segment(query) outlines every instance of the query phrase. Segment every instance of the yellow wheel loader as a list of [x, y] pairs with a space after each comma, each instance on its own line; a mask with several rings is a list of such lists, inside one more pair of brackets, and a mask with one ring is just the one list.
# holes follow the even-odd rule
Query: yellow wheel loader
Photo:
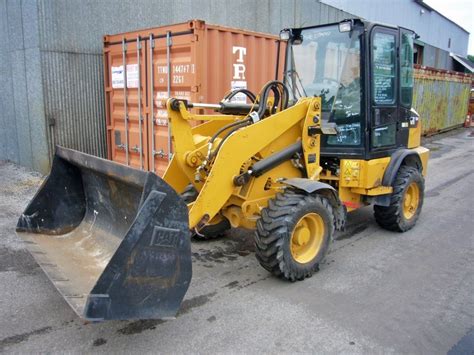
[[[374, 205], [375, 220], [384, 228], [402, 233], [414, 226], [421, 212], [429, 151], [420, 146], [420, 119], [411, 107], [413, 84], [413, 32], [406, 29], [354, 20], [347, 20], [336, 24], [283, 30], [280, 37], [287, 42], [284, 82], [272, 81], [266, 84], [258, 95], [245, 89], [230, 92], [219, 104], [194, 103], [171, 98], [166, 102], [175, 152], [163, 177], [57, 146], [51, 172], [18, 221], [17, 232], [25, 241], [33, 256], [78, 315], [89, 320], [164, 318], [174, 317], [189, 286], [192, 274], [190, 236], [210, 239], [230, 228], [242, 227], [255, 230], [256, 256], [262, 267], [276, 276], [292, 281], [305, 279], [317, 271], [337, 230], [344, 228], [347, 213], [370, 204]], [[248, 97], [246, 103], [235, 99], [236, 95]], [[190, 121], [205, 121], [194, 128]]]

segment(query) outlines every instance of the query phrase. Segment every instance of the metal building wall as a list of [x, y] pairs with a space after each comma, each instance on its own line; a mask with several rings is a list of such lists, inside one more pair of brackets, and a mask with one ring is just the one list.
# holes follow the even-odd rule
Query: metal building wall
[[450, 70], [454, 70], [455, 66], [455, 63], [449, 52], [433, 46], [427, 44], [423, 44], [423, 65], [426, 66], [441, 69]]
[[375, 0], [321, 0], [323, 2], [344, 10], [371, 21], [375, 21], [398, 25], [414, 30], [420, 36], [420, 40], [430, 45], [441, 49], [448, 52], [453, 52], [462, 56], [466, 57], [468, 47], [469, 33], [461, 27], [437, 12], [422, 6], [413, 0], [393, 0], [389, 1]]
[[195, 18], [211, 23], [276, 34], [284, 27], [312, 25], [338, 21], [353, 16], [316, 0], [227, 0], [223, 1], [205, 0], [95, 0], [91, 1], [75, 0], [62, 1], [46, 0], [0, 0], [0, 79], [3, 84], [0, 89], [0, 159], [7, 159], [42, 172], [47, 172], [55, 143], [102, 157], [106, 156], [103, 82], [102, 35], [183, 22]]

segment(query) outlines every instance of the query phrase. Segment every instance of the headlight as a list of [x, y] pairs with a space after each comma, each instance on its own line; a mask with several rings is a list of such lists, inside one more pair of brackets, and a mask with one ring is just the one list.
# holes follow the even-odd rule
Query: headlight
[[285, 30], [280, 31], [280, 39], [285, 41], [289, 40], [290, 36], [290, 31], [285, 29]]
[[352, 29], [352, 22], [350, 21], [339, 22], [339, 32], [350, 32]]

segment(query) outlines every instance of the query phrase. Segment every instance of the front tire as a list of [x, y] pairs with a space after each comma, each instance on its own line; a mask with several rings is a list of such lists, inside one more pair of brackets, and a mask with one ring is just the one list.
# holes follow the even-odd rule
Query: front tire
[[309, 195], [299, 194], [290, 190], [278, 195], [273, 199], [269, 201], [268, 207], [262, 210], [261, 218], [257, 222], [257, 229], [255, 234], [256, 256], [262, 267], [276, 276], [292, 281], [303, 280], [319, 270], [319, 266], [326, 254], [334, 233], [334, 219], [332, 207], [325, 197], [318, 195]]
[[389, 206], [374, 206], [374, 215], [377, 222], [383, 228], [391, 231], [404, 232], [414, 227], [420, 215], [424, 199], [424, 179], [420, 171], [416, 168], [404, 165], [400, 167], [395, 180]]

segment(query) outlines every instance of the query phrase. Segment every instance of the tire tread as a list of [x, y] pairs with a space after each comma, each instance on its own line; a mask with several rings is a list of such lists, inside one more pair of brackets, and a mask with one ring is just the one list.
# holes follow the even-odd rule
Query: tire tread
[[292, 267], [285, 261], [285, 252], [284, 244], [286, 239], [291, 232], [290, 227], [293, 217], [297, 211], [309, 204], [318, 204], [322, 207], [327, 210], [331, 219], [326, 227], [329, 228], [328, 232], [331, 239], [334, 232], [333, 211], [330, 203], [322, 195], [306, 195], [297, 193], [292, 190], [287, 190], [286, 192], [277, 194], [274, 199], [269, 201], [268, 207], [262, 210], [261, 217], [257, 222], [257, 227], [255, 233], [255, 237], [256, 257], [262, 267], [274, 275], [280, 277], [293, 281], [300, 280], [312, 276], [313, 273], [319, 270], [319, 263], [316, 264], [309, 268], [302, 267], [298, 268]]

